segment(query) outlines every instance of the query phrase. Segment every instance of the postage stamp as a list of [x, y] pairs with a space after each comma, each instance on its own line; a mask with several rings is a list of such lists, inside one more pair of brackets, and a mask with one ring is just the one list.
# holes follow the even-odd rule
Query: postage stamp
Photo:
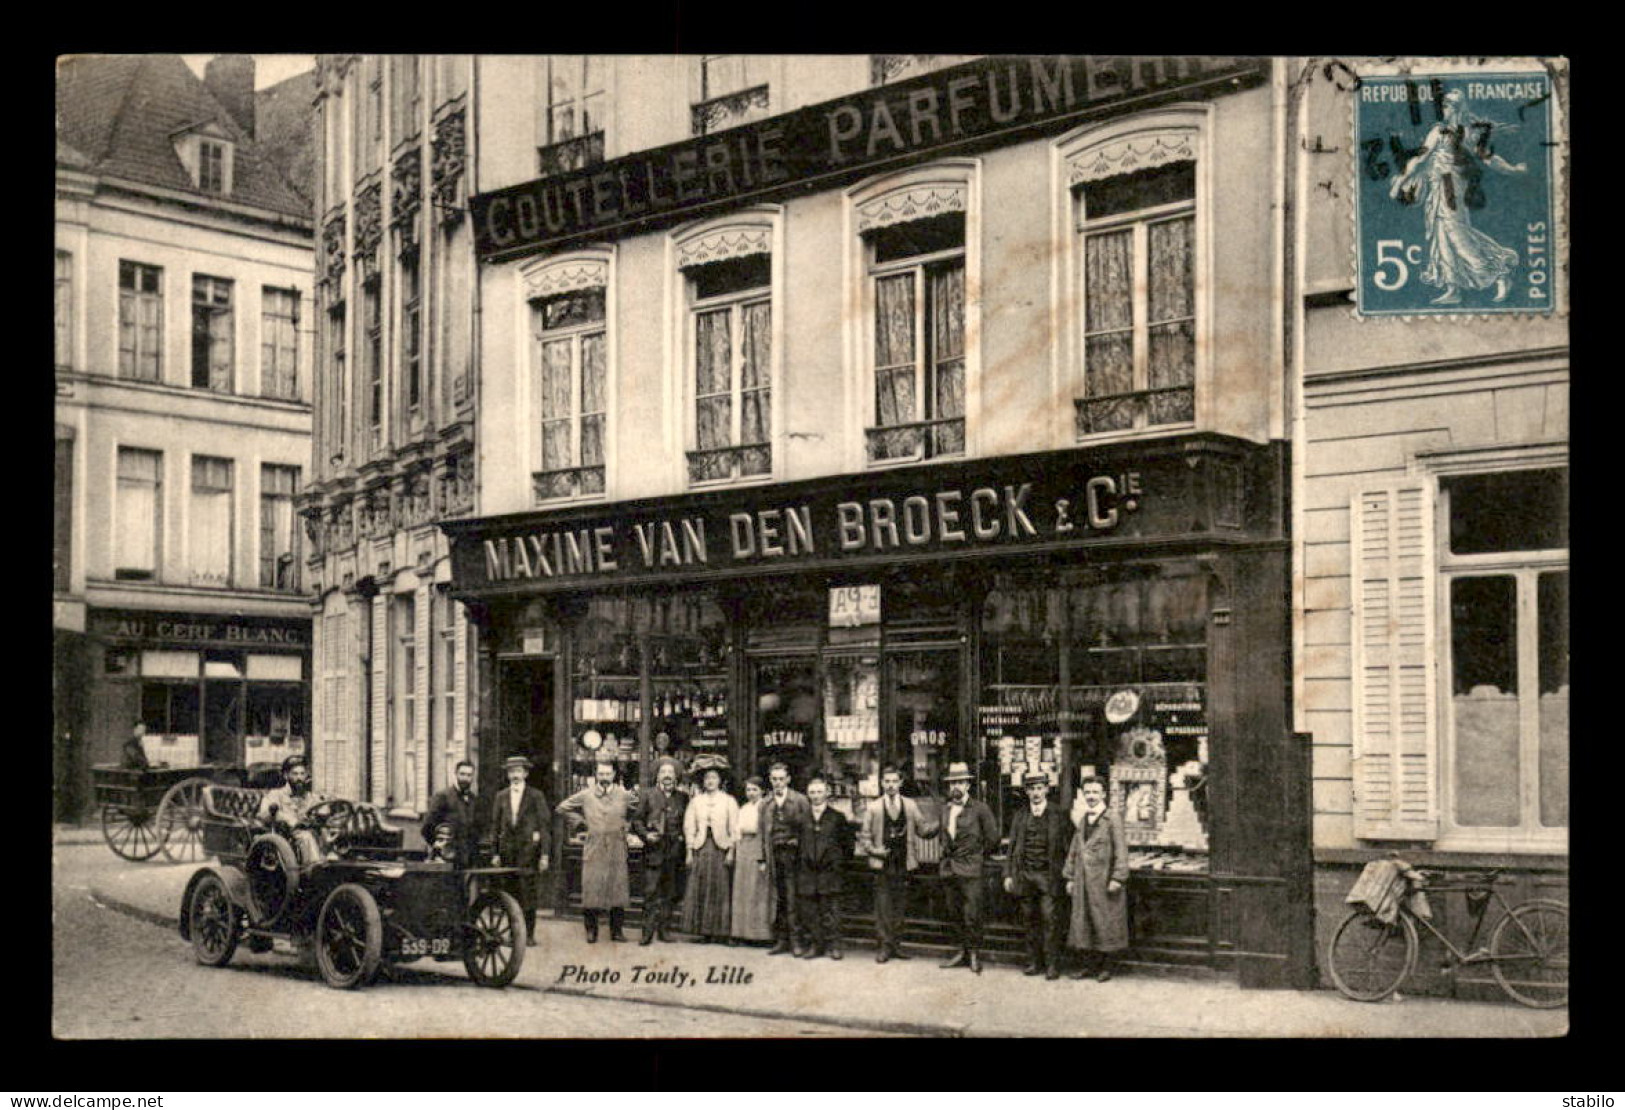
[[1553, 176], [1559, 139], [1554, 133], [1553, 84], [1546, 71], [1528, 70], [1363, 77], [1355, 94], [1357, 311], [1362, 316], [1552, 313], [1558, 298]]

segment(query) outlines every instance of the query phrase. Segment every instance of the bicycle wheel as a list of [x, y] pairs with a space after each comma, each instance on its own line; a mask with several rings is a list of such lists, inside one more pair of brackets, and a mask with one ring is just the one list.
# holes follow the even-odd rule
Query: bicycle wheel
[[1501, 987], [1516, 1001], [1533, 1008], [1557, 1008], [1568, 1002], [1569, 932], [1567, 907], [1561, 903], [1535, 899], [1516, 906], [1497, 923], [1490, 942], [1493, 972]]
[[1393, 924], [1385, 924], [1367, 911], [1357, 909], [1350, 912], [1336, 929], [1327, 951], [1327, 967], [1338, 990], [1351, 1000], [1377, 1002], [1393, 993], [1413, 970], [1418, 950], [1416, 928], [1407, 915], [1400, 915]]

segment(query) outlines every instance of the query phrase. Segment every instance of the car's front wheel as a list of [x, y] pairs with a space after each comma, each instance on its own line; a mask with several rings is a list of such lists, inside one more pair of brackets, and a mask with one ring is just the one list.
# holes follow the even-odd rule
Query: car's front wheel
[[521, 907], [511, 895], [500, 891], [486, 891], [474, 904], [470, 911], [463, 957], [469, 976], [479, 985], [496, 988], [505, 987], [516, 977], [522, 965], [527, 941], [527, 932]]
[[198, 962], [206, 966], [222, 966], [231, 959], [241, 935], [240, 916], [238, 908], [231, 900], [221, 879], [210, 873], [198, 881], [188, 908], [188, 926], [193, 949]]
[[327, 985], [340, 989], [349, 989], [369, 983], [377, 971], [382, 951], [382, 923], [377, 903], [370, 892], [358, 884], [348, 883], [339, 886], [328, 895], [319, 912], [315, 936], [317, 963]]

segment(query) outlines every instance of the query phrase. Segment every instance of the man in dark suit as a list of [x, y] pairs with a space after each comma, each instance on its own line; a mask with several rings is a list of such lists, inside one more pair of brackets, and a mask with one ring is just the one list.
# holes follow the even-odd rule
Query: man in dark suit
[[671, 942], [670, 921], [673, 908], [681, 896], [685, 853], [684, 818], [689, 795], [676, 788], [677, 764], [669, 759], [661, 762], [656, 772], [656, 786], [644, 794], [630, 821], [632, 832], [643, 842], [642, 869], [644, 888], [643, 928], [640, 945], [649, 945], [657, 934], [662, 941]]
[[549, 868], [552, 812], [543, 792], [526, 784], [532, 762], [521, 754], [506, 759], [503, 767], [510, 786], [495, 798], [491, 814], [491, 828], [494, 832], [496, 852], [492, 860], [493, 865], [517, 868], [521, 871], [520, 898], [527, 929], [528, 944], [536, 945], [534, 928], [540, 889], [541, 874]]
[[839, 912], [846, 860], [853, 854], [852, 829], [846, 818], [828, 805], [828, 785], [822, 778], [813, 778], [808, 784], [809, 813], [800, 841], [796, 882], [803, 926], [808, 931], [810, 942], [800, 956], [811, 959], [823, 954], [834, 960], [841, 960]]
[[950, 763], [945, 782], [949, 789], [949, 799], [942, 818], [943, 853], [940, 868], [959, 928], [960, 951], [939, 965], [945, 969], [966, 966], [979, 975], [982, 967], [978, 951], [982, 944], [985, 915], [984, 865], [987, 855], [999, 845], [999, 833], [995, 818], [987, 805], [971, 796], [972, 775], [965, 762]]
[[459, 761], [454, 770], [456, 782], [435, 794], [422, 820], [422, 832], [426, 843], [432, 844], [439, 828], [447, 825], [451, 831], [451, 848], [461, 867], [477, 866], [477, 851], [483, 838], [485, 823], [474, 787], [475, 769], [471, 761]]
[[800, 840], [810, 815], [810, 804], [806, 796], [790, 788], [790, 772], [786, 763], [776, 762], [771, 765], [769, 773], [769, 792], [761, 803], [762, 832], [765, 858], [773, 891], [775, 945], [767, 952], [771, 956], [789, 952], [798, 957], [804, 954], [807, 936], [806, 923], [802, 921], [797, 893], [797, 879]]
[[1032, 975], [1043, 973], [1050, 980], [1059, 979], [1066, 920], [1060, 907], [1065, 882], [1064, 865], [1073, 829], [1069, 818], [1048, 800], [1049, 776], [1044, 772], [1026, 774], [1024, 784], [1029, 804], [1016, 811], [1010, 830], [1011, 848], [1005, 863], [1004, 889], [1022, 900], [1022, 915], [1027, 931], [1029, 958], [1023, 974]]

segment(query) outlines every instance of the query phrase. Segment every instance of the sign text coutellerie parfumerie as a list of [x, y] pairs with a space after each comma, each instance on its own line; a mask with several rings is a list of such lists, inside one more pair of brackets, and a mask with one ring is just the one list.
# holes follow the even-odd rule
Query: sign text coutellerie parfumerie
[[1026, 131], [1140, 107], [1149, 98], [1210, 95], [1261, 82], [1268, 73], [1266, 60], [1230, 57], [1127, 57], [1065, 55], [986, 58], [726, 130], [470, 198], [479, 257], [500, 259], [690, 218], [712, 209], [772, 198], [816, 184], [827, 187], [877, 170], [959, 150], [969, 150]]

